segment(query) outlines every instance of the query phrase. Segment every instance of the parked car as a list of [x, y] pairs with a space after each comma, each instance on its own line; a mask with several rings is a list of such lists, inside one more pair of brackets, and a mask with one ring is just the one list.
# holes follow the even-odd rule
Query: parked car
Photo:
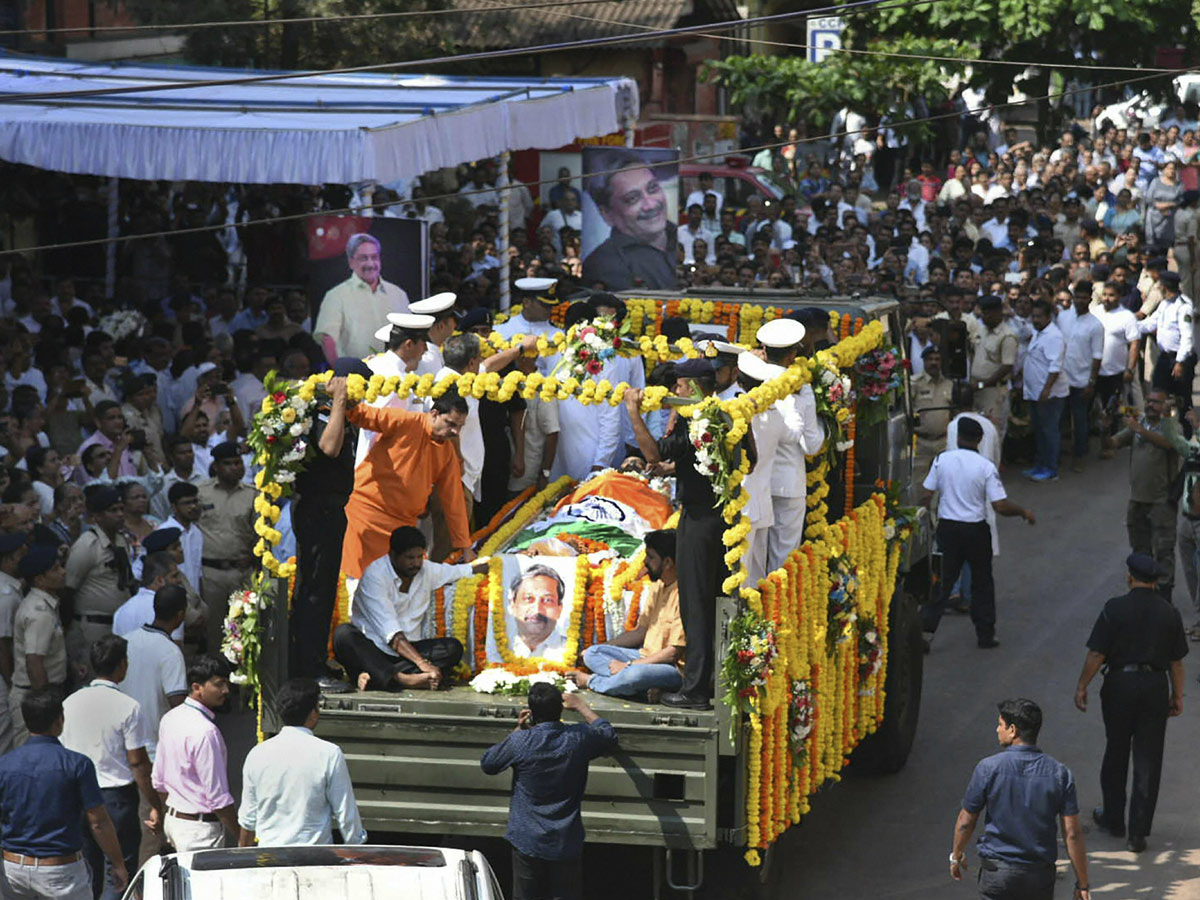
[[712, 173], [714, 180], [714, 188], [724, 196], [724, 206], [730, 208], [739, 216], [745, 209], [750, 196], [757, 195], [761, 197], [768, 208], [773, 207], [788, 191], [775, 177], [773, 173], [765, 169], [751, 166], [746, 156], [731, 156], [722, 161], [707, 163], [685, 163], [680, 165], [680, 221], [686, 220], [686, 210], [681, 207], [690, 193], [699, 189], [699, 175], [703, 172]]
[[409, 846], [334, 845], [275, 848], [252, 847], [208, 850], [151, 857], [131, 881], [123, 900], [204, 900], [236, 897], [257, 900], [294, 900], [313, 897], [322, 900], [391, 900], [408, 897], [426, 900], [503, 900], [503, 894], [487, 859], [477, 851]]

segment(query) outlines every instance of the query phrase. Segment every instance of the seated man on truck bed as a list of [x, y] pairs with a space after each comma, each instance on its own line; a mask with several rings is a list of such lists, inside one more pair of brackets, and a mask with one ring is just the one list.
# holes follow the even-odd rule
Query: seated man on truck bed
[[432, 637], [430, 607], [436, 589], [487, 568], [487, 560], [477, 560], [474, 564], [448, 565], [425, 560], [426, 538], [415, 526], [401, 526], [392, 531], [388, 554], [373, 561], [365, 569], [351, 602], [351, 622], [338, 627], [333, 636], [333, 652], [360, 690], [437, 689], [463, 657], [463, 647], [457, 639]]
[[645, 565], [651, 582], [643, 591], [637, 626], [608, 643], [590, 646], [583, 652], [583, 661], [592, 674], [574, 670], [566, 676], [579, 686], [600, 693], [624, 697], [634, 697], [653, 690], [677, 691], [682, 683], [681, 669], [686, 641], [680, 615], [675, 566], [675, 533], [672, 529], [648, 532], [645, 537]]

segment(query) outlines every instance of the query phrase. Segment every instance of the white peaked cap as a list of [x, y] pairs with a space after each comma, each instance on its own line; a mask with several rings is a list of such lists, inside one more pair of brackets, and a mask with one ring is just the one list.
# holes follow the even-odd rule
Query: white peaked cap
[[737, 364], [739, 371], [750, 378], [762, 382], [768, 381], [783, 373], [785, 368], [768, 363], [753, 352], [743, 351], [738, 355]]
[[801, 342], [805, 334], [805, 328], [800, 322], [786, 318], [777, 318], [761, 326], [756, 333], [756, 338], [762, 346], [776, 348], [787, 348], [795, 346]]
[[410, 303], [409, 308], [411, 313], [426, 315], [435, 315], [453, 307], [457, 297], [454, 292], [442, 292], [416, 302]]

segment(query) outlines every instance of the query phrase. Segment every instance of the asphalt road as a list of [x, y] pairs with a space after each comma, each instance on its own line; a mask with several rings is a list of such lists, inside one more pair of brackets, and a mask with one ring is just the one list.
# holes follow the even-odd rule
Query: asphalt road
[[[996, 563], [999, 649], [977, 650], [969, 618], [948, 614], [927, 657], [919, 729], [909, 764], [898, 775], [876, 778], [849, 772], [816, 796], [811, 813], [779, 841], [768, 895], [785, 900], [845, 900], [863, 898], [973, 899], [977, 857], [971, 851], [968, 878], [959, 884], [949, 879], [947, 862], [953, 824], [967, 782], [977, 760], [995, 751], [996, 702], [1020, 695], [1039, 702], [1046, 716], [1040, 746], [1073, 769], [1084, 819], [1094, 897], [1107, 899], [1200, 900], [1200, 792], [1195, 783], [1195, 748], [1200, 747], [1200, 658], [1190, 658], [1184, 714], [1169, 724], [1162, 790], [1148, 851], [1138, 857], [1125, 851], [1123, 842], [1092, 829], [1089, 810], [1100, 802], [1098, 775], [1104, 740], [1097, 679], [1090, 692], [1091, 708], [1083, 715], [1073, 706], [1073, 694], [1089, 629], [1105, 599], [1124, 590], [1123, 560], [1128, 552], [1123, 521], [1127, 494], [1127, 460], [1121, 456], [1073, 476], [1064, 465], [1062, 481], [1038, 487], [1010, 470], [1004, 478], [1012, 499], [1035, 510], [1039, 524], [1031, 527], [1016, 519], [1001, 520], [1001, 554]], [[649, 898], [650, 853], [635, 848], [592, 845], [585, 854], [585, 892], [588, 899]], [[230, 776], [239, 797], [241, 762], [253, 739], [253, 723], [247, 714], [221, 717], [230, 747]], [[755, 877], [735, 853], [708, 857], [709, 883], [720, 882], [717, 897], [729, 900], [742, 893], [725, 886]], [[464, 842], [484, 851], [508, 889], [508, 846], [497, 840]], [[1062, 848], [1058, 898], [1070, 898], [1073, 879]], [[1195, 616], [1185, 608], [1185, 624], [1191, 625]]]
[[[1086, 474], [1073, 476], [1065, 465], [1060, 482], [1035, 486], [1009, 470], [1004, 479], [1012, 500], [1035, 509], [1039, 523], [1031, 527], [1015, 518], [1000, 521], [1001, 554], [996, 563], [999, 649], [977, 650], [969, 618], [955, 615], [944, 619], [926, 661], [920, 723], [912, 755], [901, 774], [880, 778], [848, 776], [819, 795], [808, 818], [785, 835], [776, 857], [779, 899], [838, 900], [845, 898], [920, 898], [926, 900], [975, 897], [976, 855], [971, 851], [969, 878], [958, 884], [949, 879], [947, 859], [963, 790], [978, 759], [995, 751], [996, 702], [1020, 695], [1039, 702], [1045, 717], [1040, 746], [1073, 769], [1084, 818], [1093, 896], [1108, 899], [1193, 900], [1200, 897], [1200, 794], [1195, 781], [1196, 748], [1200, 745], [1200, 690], [1195, 681], [1200, 659], [1188, 656], [1184, 714], [1169, 722], [1162, 786], [1148, 851], [1138, 856], [1124, 850], [1124, 842], [1091, 828], [1090, 809], [1100, 803], [1099, 767], [1105, 741], [1096, 680], [1089, 692], [1089, 711], [1083, 715], [1074, 708], [1073, 694], [1090, 628], [1105, 599], [1124, 590], [1123, 560], [1128, 551], [1123, 521], [1127, 496], [1127, 459], [1120, 455], [1112, 461], [1094, 463]], [[1058, 897], [1070, 898], [1073, 878], [1061, 845]], [[1195, 618], [1177, 587], [1175, 601], [1183, 606], [1185, 626]]]

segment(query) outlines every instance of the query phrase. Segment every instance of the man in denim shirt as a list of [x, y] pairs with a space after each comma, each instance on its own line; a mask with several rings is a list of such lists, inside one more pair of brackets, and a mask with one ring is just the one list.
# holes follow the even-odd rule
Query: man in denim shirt
[[[521, 711], [516, 731], [485, 752], [480, 763], [485, 774], [495, 775], [511, 767], [514, 773], [506, 837], [513, 849], [513, 900], [581, 900], [584, 833], [580, 810], [591, 759], [614, 752], [619, 741], [611, 724], [597, 715], [578, 694], [562, 694], [551, 684], [536, 683], [529, 688], [528, 707]], [[561, 721], [563, 707], [579, 712], [585, 724], [565, 725]]]
[[1068, 768], [1035, 746], [1042, 722], [1041, 708], [1028, 699], [1013, 699], [1000, 703], [996, 734], [1004, 750], [979, 762], [969, 782], [956, 823], [950, 860], [950, 877], [960, 881], [967, 866], [965, 850], [981, 813], [986, 807], [985, 830], [977, 845], [980, 858], [979, 889], [983, 900], [1051, 900], [1054, 894], [1058, 823], [1060, 819], [1068, 853], [1076, 874], [1074, 898], [1086, 900], [1090, 898], [1086, 858], [1074, 780]]

